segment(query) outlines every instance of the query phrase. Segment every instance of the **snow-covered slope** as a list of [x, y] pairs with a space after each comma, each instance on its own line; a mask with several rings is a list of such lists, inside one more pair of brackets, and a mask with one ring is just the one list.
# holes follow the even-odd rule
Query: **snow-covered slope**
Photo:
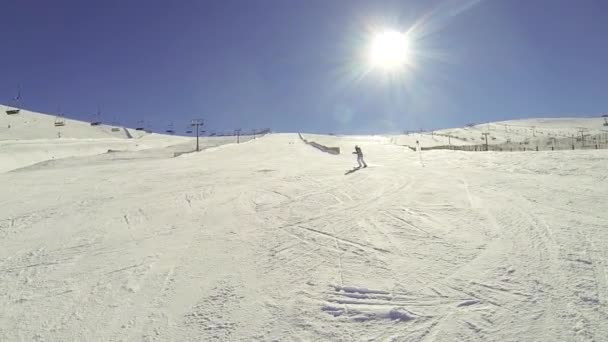
[[[125, 139], [129, 137], [126, 129], [120, 126], [111, 126], [103, 124], [92, 126], [87, 122], [63, 118], [55, 115], [51, 115], [29, 111], [24, 109], [20, 109], [18, 114], [8, 115], [6, 111], [14, 108], [5, 106], [0, 106], [0, 141], [7, 140], [55, 139], [60, 138], [94, 139], [107, 138], [121, 138]], [[145, 135], [145, 132], [128, 129], [130, 135], [136, 138]]]
[[[195, 139], [188, 137], [171, 136], [145, 132], [118, 126], [99, 125], [93, 126], [89, 123], [76, 120], [65, 119], [54, 116], [21, 109], [18, 114], [7, 115], [5, 110], [9, 107], [0, 106], [1, 110], [0, 115], [0, 173], [44, 162], [58, 164], [60, 159], [88, 156], [102, 155], [97, 159], [113, 160], [120, 159], [152, 157], [172, 157], [176, 154], [193, 151], [196, 145]], [[214, 137], [201, 139], [199, 144], [202, 149], [234, 142], [234, 137]], [[132, 154], [128, 152], [147, 150], [147, 152]], [[250, 137], [244, 137], [240, 140], [247, 141]], [[57, 126], [58, 121], [62, 124]]]
[[481, 133], [490, 133], [490, 137], [493, 143], [500, 143], [508, 141], [516, 142], [529, 141], [543, 141], [553, 138], [568, 138], [581, 135], [581, 131], [585, 134], [599, 134], [608, 129], [603, 118], [566, 118], [532, 119], [506, 121], [477, 125], [461, 129], [440, 130], [436, 133], [448, 134], [480, 143], [483, 139]]
[[[312, 140], [344, 147], [343, 155], [329, 155], [303, 143], [296, 134], [274, 134], [242, 144], [229, 144], [171, 158], [163, 148], [129, 153], [119, 160], [88, 155], [0, 174], [0, 307], [0, 340], [212, 341], [608, 341], [608, 249], [608, 218], [604, 206], [607, 195], [607, 150], [494, 153], [431, 151], [419, 154], [391, 142], [391, 137], [361, 137], [306, 136]], [[349, 152], [355, 142], [363, 148], [369, 167], [346, 174], [356, 162]]]
[[489, 144], [499, 144], [509, 142], [517, 143], [522, 142], [527, 142], [533, 145], [542, 145], [553, 139], [561, 139], [581, 136], [581, 132], [586, 135], [604, 134], [608, 132], [605, 118], [597, 117], [595, 118], [545, 118], [505, 121], [474, 125], [469, 127], [437, 130], [433, 132], [416, 133], [389, 136], [392, 143], [403, 145], [416, 146], [416, 141], [420, 142], [421, 146], [428, 147], [442, 145], [460, 145], [483, 144], [485, 139], [482, 133], [489, 133], [488, 138]]

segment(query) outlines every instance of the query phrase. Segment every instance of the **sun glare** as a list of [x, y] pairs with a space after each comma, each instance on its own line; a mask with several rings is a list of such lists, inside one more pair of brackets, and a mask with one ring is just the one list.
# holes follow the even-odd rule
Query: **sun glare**
[[396, 31], [385, 31], [377, 34], [373, 37], [370, 48], [370, 59], [371, 65], [375, 68], [381, 68], [387, 70], [392, 70], [403, 67], [404, 65], [408, 63], [409, 53], [409, 44], [407, 35]]

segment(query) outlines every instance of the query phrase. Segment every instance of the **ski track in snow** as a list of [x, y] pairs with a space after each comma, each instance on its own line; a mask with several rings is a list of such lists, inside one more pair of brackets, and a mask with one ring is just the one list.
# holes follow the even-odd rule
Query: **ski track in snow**
[[[344, 176], [342, 171], [354, 162], [350, 154], [331, 156], [304, 145], [296, 134], [277, 134], [238, 145], [234, 144], [174, 158], [164, 157], [116, 161], [75, 156], [66, 168], [59, 163], [46, 163], [14, 172], [0, 173], [0, 182], [7, 189], [0, 198], [0, 307], [0, 341], [26, 340], [187, 341], [277, 340], [484, 341], [542, 340], [595, 341], [608, 340], [608, 251], [608, 217], [603, 209], [608, 187], [602, 179], [608, 157], [605, 151], [494, 154], [442, 151], [424, 152], [424, 168], [419, 165], [418, 154], [378, 138], [358, 139], [370, 164], [383, 164]], [[355, 145], [345, 137], [324, 137], [337, 146]], [[573, 168], [569, 161], [574, 155], [579, 166]]]

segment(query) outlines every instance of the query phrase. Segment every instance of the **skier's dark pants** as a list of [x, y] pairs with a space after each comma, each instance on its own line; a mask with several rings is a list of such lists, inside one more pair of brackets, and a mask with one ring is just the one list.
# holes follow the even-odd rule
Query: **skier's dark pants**
[[363, 167], [361, 166], [367, 167], [367, 166], [364, 160], [363, 161], [363, 156], [362, 154], [358, 154], [357, 161], [359, 165], [359, 167]]

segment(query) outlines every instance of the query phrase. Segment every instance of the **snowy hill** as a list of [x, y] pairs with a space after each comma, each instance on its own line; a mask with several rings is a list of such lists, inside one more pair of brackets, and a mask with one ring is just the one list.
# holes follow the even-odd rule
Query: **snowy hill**
[[580, 138], [581, 134], [588, 136], [600, 135], [608, 137], [608, 127], [605, 118], [598, 117], [596, 118], [551, 118], [516, 120], [489, 123], [460, 128], [446, 129], [429, 132], [413, 132], [408, 134], [364, 136], [337, 136], [306, 134], [310, 139], [329, 146], [341, 147], [341, 149], [352, 150], [353, 146], [358, 143], [374, 142], [388, 144], [416, 147], [417, 142], [423, 147], [428, 147], [449, 145], [458, 146], [474, 145], [486, 143], [483, 133], [488, 133], [488, 144], [503, 144], [507, 142], [517, 143], [526, 142], [532, 146], [540, 145], [545, 146], [553, 139], [557, 140], [562, 139]]
[[[332, 156], [304, 143], [296, 134], [273, 134], [242, 144], [225, 144], [176, 157], [172, 138], [148, 136], [124, 141], [159, 141], [159, 148], [106, 153], [51, 160], [1, 173], [0, 214], [0, 335], [2, 341], [36, 340], [257, 341], [608, 341], [608, 251], [608, 215], [606, 211], [608, 150], [484, 153], [437, 150], [418, 154], [395, 142], [409, 142], [414, 136], [340, 136], [304, 135], [307, 139], [342, 148], [342, 154]], [[22, 141], [19, 157], [27, 159], [53, 138]], [[362, 146], [369, 168], [352, 171], [354, 143]], [[65, 140], [72, 143], [107, 147], [122, 138]], [[458, 134], [477, 134], [483, 127], [448, 131]], [[0, 154], [1, 164], [16, 153]], [[585, 124], [576, 120], [559, 129]], [[429, 142], [438, 137], [423, 134]]]
[[433, 132], [413, 133], [406, 135], [398, 135], [393, 137], [394, 143], [414, 146], [417, 140], [425, 147], [444, 145], [456, 145], [454, 146], [481, 144], [485, 142], [485, 136], [481, 133], [489, 133], [488, 138], [489, 144], [494, 144], [527, 142], [533, 145], [544, 145], [552, 139], [561, 139], [581, 136], [581, 131], [586, 135], [605, 134], [608, 129], [603, 118], [560, 118], [546, 119], [537, 119], [515, 120], [473, 125], [468, 127], [438, 130]]
[[481, 142], [483, 139], [481, 133], [489, 133], [493, 143], [501, 143], [509, 141], [516, 142], [527, 141], [545, 141], [551, 138], [568, 138], [581, 135], [581, 131], [585, 134], [600, 134], [608, 130], [608, 126], [604, 126], [605, 120], [599, 117], [597, 118], [564, 118], [532, 119], [505, 121], [476, 125], [469, 127], [458, 129], [439, 130], [436, 133], [455, 136], [468, 141], [476, 141]]
[[[193, 151], [196, 145], [194, 138], [148, 133], [129, 128], [102, 124], [93, 126], [89, 123], [20, 109], [18, 114], [6, 115], [6, 109], [13, 109], [7, 106], [0, 114], [0, 173], [44, 162], [59, 164], [59, 159], [100, 155], [95, 159], [106, 160], [113, 160], [129, 158], [143, 158], [172, 157], [176, 154]], [[202, 138], [199, 144], [201, 148], [212, 147], [234, 142], [235, 137], [215, 137], [213, 138]], [[252, 137], [242, 137], [241, 141], [247, 141]], [[129, 153], [143, 150], [147, 152], [137, 153]]]
[[57, 115], [51, 115], [20, 109], [19, 113], [11, 115], [5, 113], [13, 107], [4, 106], [0, 106], [0, 141], [7, 140], [57, 139], [55, 138], [88, 139], [117, 138], [127, 139], [131, 136], [138, 138], [146, 134], [143, 132], [124, 128], [120, 126], [111, 126], [103, 124], [93, 126], [87, 122], [63, 118]]

